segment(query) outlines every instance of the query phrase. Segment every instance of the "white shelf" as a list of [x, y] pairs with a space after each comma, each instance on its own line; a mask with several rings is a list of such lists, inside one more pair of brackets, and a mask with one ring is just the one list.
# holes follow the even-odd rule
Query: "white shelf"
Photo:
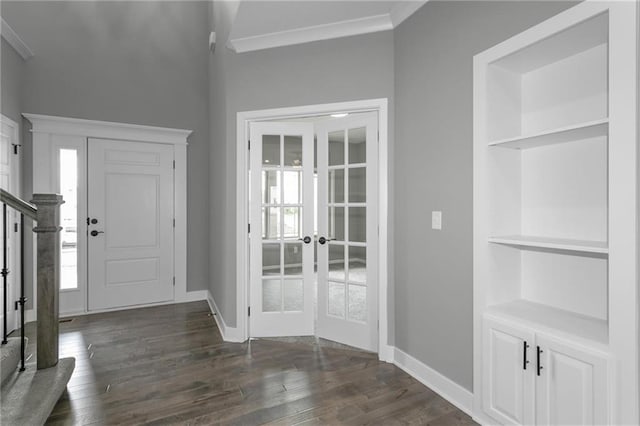
[[517, 300], [489, 307], [486, 312], [493, 316], [517, 321], [526, 326], [545, 332], [562, 335], [577, 340], [584, 340], [592, 344], [602, 345], [598, 348], [607, 351], [608, 339], [608, 326], [607, 321], [536, 303], [522, 299]]
[[604, 254], [608, 254], [608, 243], [600, 241], [589, 241], [566, 239], [562, 239], [520, 235], [511, 235], [507, 236], [499, 236], [489, 237], [488, 241], [492, 243], [510, 245], [524, 247], [552, 249], [574, 252], [580, 252]]
[[488, 146], [498, 146], [513, 149], [525, 149], [538, 147], [548, 145], [557, 144], [581, 140], [602, 136], [606, 136], [608, 132], [608, 118], [597, 120], [559, 128], [534, 134], [498, 140], [490, 142]]

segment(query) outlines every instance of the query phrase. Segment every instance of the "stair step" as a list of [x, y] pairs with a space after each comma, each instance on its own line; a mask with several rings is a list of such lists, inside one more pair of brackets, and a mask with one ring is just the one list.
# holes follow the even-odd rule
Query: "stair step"
[[64, 358], [59, 360], [57, 365], [48, 369], [37, 370], [35, 364], [31, 363], [27, 366], [27, 371], [15, 373], [3, 387], [1, 394], [0, 424], [13, 425], [29, 425], [44, 424], [51, 413], [55, 405], [65, 390], [75, 367], [75, 358]]
[[[21, 350], [20, 338], [7, 338], [8, 343], [0, 346], [0, 383], [4, 384], [8, 377], [10, 377], [16, 370], [20, 361], [20, 348]], [[28, 341], [25, 337], [25, 348]]]

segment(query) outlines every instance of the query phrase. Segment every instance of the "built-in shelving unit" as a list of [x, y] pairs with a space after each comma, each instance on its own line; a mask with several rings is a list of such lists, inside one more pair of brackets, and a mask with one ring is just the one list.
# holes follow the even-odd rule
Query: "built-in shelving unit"
[[[624, 370], [635, 378], [612, 375], [611, 382], [628, 390], [638, 389], [638, 365], [628, 357], [623, 336], [633, 340], [634, 354], [638, 356], [637, 290], [638, 242], [636, 227], [638, 189], [637, 174], [637, 45], [636, 34], [638, 2], [598, 2], [588, 0], [474, 57], [474, 391], [476, 412], [492, 417], [487, 423], [535, 423], [541, 419], [551, 423], [624, 423], [621, 419], [637, 424], [640, 419], [624, 415], [614, 400], [600, 401], [592, 420], [582, 419], [579, 407], [592, 405], [587, 397], [574, 407], [562, 403], [562, 420], [553, 419], [550, 412], [525, 415], [527, 408], [507, 405], [529, 398], [525, 394], [497, 402], [493, 399], [508, 394], [525, 380], [536, 380], [520, 359], [534, 341], [561, 343], [563, 356], [571, 357], [577, 364], [553, 364], [564, 371], [535, 376], [550, 381], [538, 384], [583, 396], [594, 390], [601, 398], [608, 398], [607, 389], [597, 389], [597, 380], [584, 376], [582, 383], [561, 381], [594, 366], [592, 355], [617, 365], [626, 360]], [[511, 361], [526, 368], [500, 366]], [[614, 374], [600, 369], [592, 377]]]

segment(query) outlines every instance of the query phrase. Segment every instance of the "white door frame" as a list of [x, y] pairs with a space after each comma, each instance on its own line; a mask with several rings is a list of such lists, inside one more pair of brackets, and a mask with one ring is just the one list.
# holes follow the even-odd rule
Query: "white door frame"
[[237, 212], [236, 235], [237, 327], [242, 341], [247, 340], [249, 336], [247, 310], [249, 303], [249, 240], [247, 230], [249, 219], [249, 201], [248, 182], [249, 160], [247, 143], [249, 132], [249, 122], [254, 121], [275, 120], [324, 115], [340, 112], [357, 112], [378, 111], [379, 141], [379, 195], [378, 199], [379, 217], [379, 257], [378, 261], [379, 289], [378, 307], [379, 335], [378, 355], [380, 360], [391, 362], [393, 358], [393, 350], [388, 341], [389, 326], [387, 300], [388, 282], [388, 100], [384, 98], [375, 99], [272, 109], [237, 112], [236, 171], [236, 189], [237, 193], [236, 206]]

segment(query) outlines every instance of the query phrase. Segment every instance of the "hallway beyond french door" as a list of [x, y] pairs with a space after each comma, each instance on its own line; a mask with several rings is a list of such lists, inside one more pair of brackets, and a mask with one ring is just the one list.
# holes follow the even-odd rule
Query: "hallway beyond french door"
[[88, 138], [87, 156], [87, 230], [88, 310], [98, 310], [169, 301], [174, 299], [173, 268], [173, 218], [174, 214], [173, 193], [173, 147], [169, 145]]
[[250, 125], [251, 146], [250, 151], [250, 337], [314, 335], [371, 351], [378, 351], [377, 306], [377, 238], [378, 217], [377, 202], [378, 126], [376, 112], [338, 119], [322, 120], [317, 123], [291, 122], [255, 122]]

